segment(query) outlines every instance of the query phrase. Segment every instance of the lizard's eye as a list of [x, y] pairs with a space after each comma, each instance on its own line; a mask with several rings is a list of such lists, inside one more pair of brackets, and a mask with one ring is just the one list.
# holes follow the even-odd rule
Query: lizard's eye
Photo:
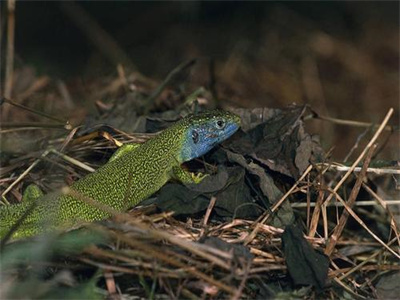
[[225, 122], [222, 120], [217, 120], [216, 125], [217, 128], [219, 129], [223, 129], [225, 126]]
[[199, 140], [199, 135], [197, 131], [195, 130], [193, 130], [192, 133], [192, 138], [194, 143], [197, 144]]

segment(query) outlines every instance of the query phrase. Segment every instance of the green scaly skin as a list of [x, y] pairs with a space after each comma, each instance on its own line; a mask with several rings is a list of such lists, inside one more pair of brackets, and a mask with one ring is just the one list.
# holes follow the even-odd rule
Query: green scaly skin
[[205, 113], [189, 116], [177, 122], [154, 138], [139, 146], [129, 145], [113, 156], [109, 162], [93, 173], [88, 175], [74, 183], [70, 188], [79, 195], [84, 197], [74, 197], [70, 195], [46, 196], [25, 203], [0, 207], [0, 240], [4, 237], [10, 229], [21, 217], [31, 205], [33, 201], [37, 201], [36, 205], [12, 235], [12, 239], [27, 237], [53, 230], [79, 227], [80, 224], [104, 219], [110, 217], [108, 213], [85, 202], [82, 198], [90, 198], [119, 212], [123, 212], [147, 198], [160, 189], [169, 179], [174, 178], [184, 182], [197, 182], [201, 181], [201, 176], [192, 176], [181, 168], [182, 163], [205, 154], [213, 147], [233, 134], [240, 127], [240, 118], [232, 113], [221, 111], [211, 111]]

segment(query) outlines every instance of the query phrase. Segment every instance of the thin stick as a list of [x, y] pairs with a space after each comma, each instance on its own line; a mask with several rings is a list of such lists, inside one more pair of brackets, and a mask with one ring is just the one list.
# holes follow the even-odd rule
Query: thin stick
[[50, 78], [46, 76], [41, 76], [35, 80], [27, 89], [20, 93], [19, 93], [17, 97], [20, 102], [22, 102], [30, 97], [35, 93], [49, 85], [50, 79]]
[[[86, 36], [97, 48], [105, 57], [109, 59], [112, 64], [117, 65], [121, 63], [130, 69], [136, 71], [137, 68], [130, 58], [111, 35], [102, 28], [97, 21], [82, 8], [81, 5], [76, 2], [65, 2], [60, 2], [60, 6], [63, 11], [71, 20]], [[137, 73], [137, 78], [140, 79], [141, 77], [139, 73]]]
[[39, 162], [50, 153], [53, 153], [59, 156], [65, 160], [85, 170], [91, 172], [92, 172], [96, 171], [92, 168], [73, 158], [57, 151], [54, 149], [49, 149], [45, 151], [44, 151], [41, 156], [37, 159], [8, 187], [2, 194], [2, 198], [5, 202], [6, 201], [5, 196], [9, 191], [25, 177]]
[[54, 154], [60, 157], [66, 161], [71, 163], [91, 173], [95, 171], [96, 170], [89, 166], [73, 158], [54, 149], [50, 149], [49, 151]]
[[[369, 167], [366, 171], [368, 173], [372, 173], [380, 175], [385, 174], [393, 174], [400, 175], [400, 169], [380, 168], [373, 168]], [[320, 163], [316, 165], [325, 167], [329, 169], [333, 169], [341, 172], [350, 170], [351, 167], [336, 164], [332, 164]], [[355, 167], [353, 171], [355, 172], [359, 172], [361, 171], [361, 167]]]
[[[385, 249], [382, 249], [378, 251], [371, 255], [359, 264], [340, 277], [339, 280], [342, 280], [346, 278], [353, 273], [360, 269], [366, 264], [379, 255], [381, 255]], [[387, 245], [388, 247], [392, 245], [396, 240], [396, 238], [393, 238]]]
[[3, 133], [9, 133], [17, 131], [31, 130], [50, 129], [50, 128], [57, 129], [67, 129], [64, 124], [38, 123], [40, 122], [13, 123], [15, 122], [0, 122], [1, 128], [8, 128], [10, 129], [1, 130], [0, 132]]
[[[355, 202], [363, 181], [366, 174], [366, 170], [372, 158], [372, 156], [377, 146], [375, 143], [368, 151], [360, 174], [357, 178], [356, 182], [349, 196], [348, 200], [346, 204], [351, 208]], [[335, 228], [328, 242], [325, 252], [326, 256], [331, 256], [335, 248], [337, 242], [341, 235], [349, 217], [349, 213], [344, 209], [340, 218], [339, 222]]]
[[[359, 207], [366, 206], [377, 206], [380, 204], [373, 200], [367, 200], [363, 201], [358, 201], [353, 205], [356, 206], [361, 206]], [[400, 200], [381, 200], [383, 201], [383, 205], [386, 209], [386, 206], [396, 205], [400, 205]], [[293, 203], [292, 202], [291, 207], [296, 208], [307, 208], [307, 203]], [[331, 203], [326, 206], [336, 206], [343, 207], [343, 205], [339, 202], [334, 202], [336, 203]], [[310, 207], [314, 207], [318, 204], [315, 202], [310, 202]], [[364, 189], [367, 185], [363, 185]]]
[[[378, 127], [378, 126], [372, 123], [356, 121], [352, 120], [339, 119], [325, 116], [321, 116], [317, 114], [314, 114], [312, 118], [321, 120], [325, 121], [328, 121], [336, 124], [343, 125], [358, 127], [372, 127], [372, 125], [374, 129]], [[387, 126], [385, 125], [382, 130], [390, 131], [399, 130], [398, 126]]]
[[367, 133], [371, 131], [371, 127], [367, 127], [362, 133], [358, 135], [356, 141], [353, 146], [350, 150], [349, 152], [343, 160], [343, 162], [347, 162], [352, 155], [359, 146], [361, 141], [366, 135]]
[[235, 293], [231, 299], [233, 300], [237, 300], [241, 299], [242, 293], [249, 275], [249, 274], [251, 267], [251, 261], [247, 261], [249, 262], [246, 262], [244, 270], [244, 274], [243, 274], [241, 282], [238, 288]]
[[306, 196], [307, 200], [306, 204], [307, 210], [307, 216], [306, 225], [308, 229], [310, 225], [311, 208], [310, 203], [311, 203], [311, 199], [310, 184], [310, 177], [308, 174], [307, 179], [307, 183], [308, 181], [307, 188]]
[[7, 3], [8, 14], [7, 31], [7, 43], [6, 62], [5, 79], [5, 83], [4, 96], [8, 98], [11, 97], [13, 84], [14, 58], [14, 48], [15, 26], [15, 0], [8, 0]]
[[[328, 240], [329, 236], [328, 221], [328, 216], [326, 204], [325, 206], [323, 202], [320, 207], [321, 208], [322, 216], [323, 227], [324, 237], [325, 241]], [[314, 219], [314, 221], [317, 221], [318, 217], [317, 219]], [[318, 224], [318, 222], [316, 222], [313, 224]]]
[[202, 237], [203, 236], [205, 232], [205, 228], [208, 222], [209, 217], [210, 217], [212, 210], [214, 207], [217, 199], [214, 195], [211, 199], [205, 214], [203, 221], [203, 225], [200, 233], [200, 237]]
[[[391, 211], [388, 207], [388, 205], [390, 205], [387, 200], [384, 200], [380, 198], [371, 188], [364, 183], [363, 184], [363, 188], [366, 189], [367, 192], [374, 197], [377, 201], [387, 212], [391, 220], [391, 227], [393, 230], [396, 236], [398, 243], [399, 247], [400, 245], [400, 238], [398, 226], [396, 219]], [[400, 200], [397, 200], [398, 204], [400, 204]], [[400, 250], [399, 248], [399, 252], [400, 254]]]
[[[137, 240], [133, 240], [125, 235], [118, 235], [118, 238], [129, 245], [134, 248], [141, 248], [146, 250], [149, 254], [150, 250], [152, 255], [156, 255], [158, 259], [159, 259], [175, 266], [181, 268], [186, 272], [198, 278], [200, 278], [211, 284], [216, 286], [222, 290], [230, 294], [234, 294], [237, 292], [233, 288], [221, 282], [220, 282], [213, 278], [194, 268], [191, 268], [187, 266], [182, 262], [170, 256], [164, 254], [160, 252], [156, 252], [154, 249], [150, 249], [148, 245]], [[154, 237], [158, 237], [156, 231], [150, 230], [150, 232], [155, 233]], [[176, 245], [183, 246], [180, 243], [176, 243]], [[187, 241], [182, 240], [183, 244]], [[174, 239], [175, 241], [178, 239]]]
[[337, 278], [333, 278], [334, 281], [342, 287], [348, 292], [354, 296], [355, 296], [355, 299], [369, 299], [365, 297], [356, 293], [349, 287], [340, 280]]
[[6, 202], [5, 195], [17, 184], [33, 169], [41, 160], [41, 158], [47, 156], [50, 151], [51, 150], [48, 150], [44, 151], [40, 158], [36, 159], [18, 178], [12, 183], [10, 185], [2, 194], [2, 199]]
[[145, 113], [149, 113], [148, 112], [153, 105], [155, 101], [169, 83], [185, 70], [186, 70], [191, 67], [196, 63], [196, 59], [191, 59], [180, 64], [171, 71], [164, 80], [155, 90], [149, 97], [146, 102], [145, 111]]
[[9, 229], [7, 233], [0, 241], [0, 250], [4, 250], [3, 249], [8, 240], [12, 237], [13, 233], [17, 230], [26, 218], [30, 215], [37, 205], [37, 203], [36, 202], [32, 202], [24, 211], [23, 214], [19, 216], [17, 221], [13, 223], [10, 229]]
[[371, 231], [368, 227], [358, 216], [352, 209], [352, 208], [348, 206], [346, 202], [336, 193], [334, 193], [336, 197], [339, 201], [343, 203], [343, 205], [348, 212], [364, 229], [378, 242], [384, 247], [391, 253], [395, 256], [400, 259], [400, 254], [397, 253], [381, 240], [376, 234]]
[[[384, 119], [376, 132], [370, 141], [349, 169], [338, 183], [333, 190], [335, 192], [331, 194], [330, 194], [326, 200], [324, 204], [325, 205], [329, 202], [339, 189], [342, 185], [347, 179], [362, 159], [367, 152], [372, 146], [376, 141], [384, 129], [386, 125], [394, 111], [393, 108], [390, 108]], [[317, 222], [315, 222], [310, 230], [309, 236], [313, 237], [315, 235], [317, 227]], [[318, 220], [319, 215], [320, 214], [316, 213], [314, 215]]]
[[270, 216], [286, 199], [296, 188], [301, 181], [305, 178], [308, 173], [312, 170], [313, 166], [309, 164], [309, 166], [305, 171], [303, 174], [289, 190], [282, 197], [282, 198], [273, 205], [270, 210], [268, 210], [263, 218], [260, 222], [257, 222], [255, 227], [251, 233], [246, 239], [244, 244], [246, 245], [248, 244], [254, 239], [262, 224], [264, 224], [266, 221]]
[[3, 102], [7, 103], [14, 106], [33, 113], [60, 123], [63, 124], [64, 124], [65, 128], [69, 130], [72, 128], [68, 121], [65, 121], [52, 116], [42, 112], [28, 107], [20, 104], [10, 99], [10, 97], [4, 97], [0, 100], [0, 104], [3, 104]]

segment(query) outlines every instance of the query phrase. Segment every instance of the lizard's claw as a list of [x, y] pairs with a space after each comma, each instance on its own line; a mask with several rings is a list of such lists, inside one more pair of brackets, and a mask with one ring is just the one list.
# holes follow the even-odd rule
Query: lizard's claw
[[196, 174], [192, 173], [191, 174], [192, 179], [195, 184], [199, 183], [205, 178], [209, 176], [209, 174], [204, 174], [200, 172]]

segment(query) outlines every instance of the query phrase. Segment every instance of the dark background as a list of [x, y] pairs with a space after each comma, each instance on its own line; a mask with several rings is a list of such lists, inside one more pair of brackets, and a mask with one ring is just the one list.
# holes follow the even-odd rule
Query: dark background
[[[246, 107], [284, 107], [293, 102], [310, 104], [318, 113], [338, 118], [372, 122], [380, 122], [390, 107], [396, 108], [391, 124], [398, 125], [399, 87], [399, 2], [240, 2], [87, 2], [77, 3], [100, 27], [112, 37], [126, 57], [113, 58], [106, 54], [104, 48], [93, 42], [85, 30], [88, 26], [76, 23], [67, 11], [69, 2], [16, 2], [15, 71], [29, 67], [36, 76], [44, 75], [65, 81], [72, 95], [77, 81], [85, 82], [107, 76], [116, 76], [116, 64], [121, 63], [128, 71], [135, 70], [155, 80], [162, 80], [170, 70], [191, 57], [199, 59], [190, 79], [193, 87], [207, 85], [208, 79], [207, 67], [210, 60], [215, 62], [218, 96], [231, 105]], [[310, 125], [310, 130], [321, 135], [324, 145], [328, 148], [335, 145], [337, 157], [343, 158], [364, 129], [340, 126], [317, 122]], [[6, 6], [2, 1], [2, 59], [4, 59], [7, 15]], [[392, 138], [385, 156], [398, 158], [398, 138]], [[75, 106], [84, 105], [85, 97], [74, 97]]]
[[[117, 40], [120, 45], [135, 62], [142, 72], [148, 75], [163, 77], [163, 72], [167, 72], [188, 56], [188, 47], [197, 48], [201, 55], [223, 60], [229, 56], [234, 46], [242, 39], [255, 44], [251, 45], [258, 48], [265, 38], [266, 26], [282, 23], [289, 30], [303, 30], [295, 27], [298, 20], [291, 19], [291, 13], [304, 20], [306, 26], [314, 26], [315, 31], [319, 30], [339, 38], [354, 41], [363, 33], [367, 22], [373, 22], [378, 32], [379, 26], [396, 27], [399, 23], [399, 3], [395, 1], [359, 2], [272, 2], [214, 2], [210, 1], [174, 2], [135, 2], [123, 1], [117, 2], [88, 1], [79, 3], [102, 27]], [[93, 54], [98, 51], [81, 31], [64, 12], [59, 2], [17, 2], [16, 13], [16, 50], [22, 63], [32, 63], [43, 72], [64, 76], [75, 76], [81, 73]], [[376, 36], [378, 42], [386, 36]], [[392, 40], [394, 45], [398, 44], [398, 40]], [[172, 54], [174, 50], [182, 52]], [[281, 17], [286, 19], [277, 20]]]

